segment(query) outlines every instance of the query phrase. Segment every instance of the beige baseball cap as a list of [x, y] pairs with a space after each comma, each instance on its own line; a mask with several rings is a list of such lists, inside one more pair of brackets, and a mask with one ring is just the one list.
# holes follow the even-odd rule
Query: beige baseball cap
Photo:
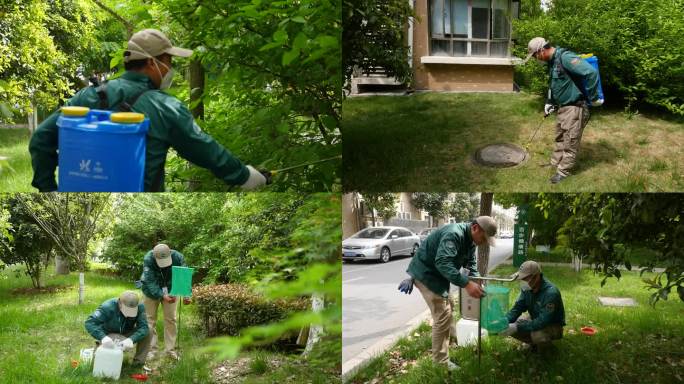
[[541, 269], [539, 264], [534, 261], [529, 260], [522, 263], [518, 272], [513, 276], [517, 279], [523, 279], [529, 276], [535, 275], [541, 273]]
[[523, 63], [527, 62], [535, 53], [539, 51], [547, 44], [548, 44], [548, 41], [542, 37], [536, 37], [532, 39], [531, 39], [528, 44], [528, 54]]
[[124, 291], [119, 297], [120, 309], [125, 317], [136, 317], [138, 313], [139, 298], [136, 292], [132, 291]]
[[495, 238], [497, 230], [497, 225], [495, 221], [492, 217], [488, 216], [480, 216], [475, 219], [476, 223], [484, 230], [485, 236], [490, 246], [495, 246]]
[[149, 58], [156, 57], [165, 53], [173, 56], [184, 57], [190, 57], [194, 52], [191, 50], [173, 46], [171, 42], [164, 33], [155, 29], [145, 29], [134, 34], [128, 42], [128, 49], [124, 54], [124, 62]]
[[154, 257], [157, 264], [160, 268], [164, 268], [170, 266], [171, 266], [172, 262], [171, 251], [167, 244], [159, 244], [154, 247], [153, 252]]

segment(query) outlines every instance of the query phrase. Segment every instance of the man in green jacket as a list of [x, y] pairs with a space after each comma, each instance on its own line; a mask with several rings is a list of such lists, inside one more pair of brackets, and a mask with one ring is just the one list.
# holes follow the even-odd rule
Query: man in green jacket
[[[180, 252], [171, 249], [165, 244], [159, 244], [146, 254], [143, 261], [142, 290], [144, 296], [143, 300], [147, 316], [147, 321], [151, 330], [151, 337], [150, 346], [152, 355], [156, 353], [158, 340], [156, 329], [156, 324], [158, 308], [161, 303], [164, 317], [164, 333], [165, 353], [171, 357], [178, 358], [175, 350], [177, 331], [176, 315], [178, 303], [176, 297], [168, 295], [172, 288], [172, 266], [185, 266], [184, 257]], [[184, 298], [184, 304], [190, 304], [190, 298]]]
[[[499, 334], [506, 336], [511, 336], [527, 344], [532, 345], [532, 351], [550, 346], [553, 340], [562, 338], [565, 315], [564, 308], [560, 292], [554, 285], [543, 276], [539, 264], [534, 261], [526, 261], [520, 267], [516, 277], [521, 280], [521, 292], [515, 304], [503, 320], [509, 323], [508, 328]], [[529, 312], [529, 317], [519, 318], [524, 311]]]
[[[528, 55], [525, 61], [533, 57], [540, 61], [548, 64], [549, 80], [548, 94], [544, 110], [545, 117], [557, 109], [555, 148], [550, 163], [552, 167], [556, 168], [556, 172], [550, 179], [551, 183], [558, 183], [570, 175], [570, 171], [575, 165], [582, 135], [590, 116], [588, 104], [595, 107], [602, 105], [604, 100], [599, 98], [598, 90], [599, 80], [598, 73], [593, 67], [574, 52], [558, 47], [552, 47], [543, 37], [535, 37], [528, 44]], [[582, 93], [585, 87], [587, 94]]]
[[465, 268], [470, 276], [478, 276], [475, 253], [476, 245], [493, 244], [497, 228], [496, 222], [490, 216], [480, 216], [473, 221], [446, 225], [432, 232], [422, 243], [410, 263], [407, 272], [411, 277], [410, 281], [405, 280], [399, 289], [409, 294], [413, 284], [417, 286], [429, 308], [433, 319], [432, 336], [432, 356], [435, 363], [445, 364], [450, 371], [459, 367], [449, 359], [448, 352], [451, 329], [453, 308], [449, 296], [450, 283], [465, 289], [471, 297], [479, 298], [485, 293], [480, 285], [470, 280], [460, 272], [461, 268]]
[[[143, 114], [151, 120], [147, 135], [144, 186], [145, 191], [164, 191], [164, 169], [168, 151], [171, 147], [182, 157], [197, 165], [208, 169], [227, 184], [240, 186], [247, 191], [266, 184], [265, 176], [251, 166], [246, 166], [213, 138], [202, 131], [187, 108], [178, 99], [162, 91], [170, 87], [173, 77], [172, 56], [189, 57], [194, 51], [172, 46], [171, 42], [162, 32], [152, 29], [146, 29], [133, 35], [128, 43], [128, 49], [124, 54], [125, 72], [120, 78], [106, 82], [106, 89], [90, 87], [81, 90], [67, 102], [66, 106], [82, 106], [91, 108], [115, 110], [127, 109]], [[29, 145], [34, 173], [32, 185], [42, 192], [56, 191], [55, 170], [58, 163], [58, 128], [56, 124], [60, 112], [56, 111], [38, 126], [32, 137]]]
[[134, 365], [144, 365], [148, 353], [150, 340], [148, 336], [149, 330], [145, 315], [145, 307], [139, 300], [138, 295], [132, 291], [125, 291], [117, 298], [110, 299], [101, 304], [85, 321], [85, 327], [88, 333], [96, 339], [96, 347], [113, 348], [118, 345], [124, 350], [130, 349], [137, 343]]

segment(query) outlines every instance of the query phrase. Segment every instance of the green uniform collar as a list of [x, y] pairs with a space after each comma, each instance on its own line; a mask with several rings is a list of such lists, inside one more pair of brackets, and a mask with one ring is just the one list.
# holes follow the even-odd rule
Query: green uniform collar
[[136, 82], [143, 82], [148, 84], [148, 88], [153, 89], [158, 89], [154, 85], [151, 78], [147, 75], [141, 72], [133, 71], [127, 71], [120, 77], [123, 79]]

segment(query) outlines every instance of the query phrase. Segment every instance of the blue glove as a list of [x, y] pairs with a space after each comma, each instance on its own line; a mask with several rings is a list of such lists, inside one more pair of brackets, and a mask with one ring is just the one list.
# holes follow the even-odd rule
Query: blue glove
[[413, 289], [413, 278], [409, 278], [404, 280], [399, 284], [398, 290], [406, 294], [410, 295]]

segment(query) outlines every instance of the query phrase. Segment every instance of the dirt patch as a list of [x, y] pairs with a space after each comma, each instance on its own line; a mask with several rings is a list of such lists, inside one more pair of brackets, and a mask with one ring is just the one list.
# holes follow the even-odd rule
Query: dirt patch
[[53, 285], [55, 286], [50, 286], [39, 288], [30, 287], [26, 288], [17, 288], [10, 291], [11, 295], [28, 295], [45, 294], [49, 294], [67, 291], [74, 287], [71, 285]]
[[[251, 357], [244, 357], [234, 360], [228, 360], [220, 363], [213, 368], [212, 373], [212, 377], [217, 384], [234, 384], [243, 382], [245, 376], [251, 374], [250, 363], [253, 358]], [[278, 368], [283, 365], [284, 361], [276, 358], [268, 359], [269, 371]]]

